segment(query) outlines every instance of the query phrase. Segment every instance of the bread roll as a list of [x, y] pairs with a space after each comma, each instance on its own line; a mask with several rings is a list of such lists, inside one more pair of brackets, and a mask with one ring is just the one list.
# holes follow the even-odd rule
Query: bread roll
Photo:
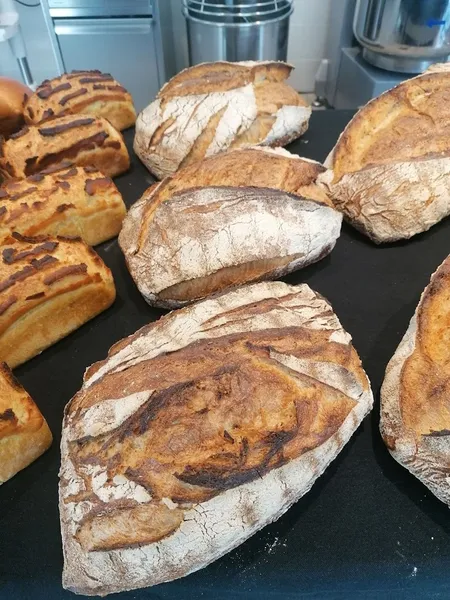
[[137, 118], [134, 146], [135, 152], [151, 172], [160, 179], [191, 163], [225, 150], [256, 144], [282, 146], [297, 138], [307, 129], [311, 109], [300, 95], [285, 82], [294, 67], [280, 62], [244, 62], [238, 63], [218, 62], [199, 65], [183, 71], [170, 80], [162, 89], [155, 100]]
[[118, 175], [129, 168], [129, 156], [122, 137], [106, 119], [92, 117], [84, 115], [71, 116], [56, 118], [49, 123], [42, 126], [32, 126], [24, 128], [0, 146], [0, 173], [6, 178], [23, 178], [53, 167], [65, 167], [76, 164], [81, 166], [92, 165], [111, 177]]
[[340, 233], [341, 216], [323, 191], [314, 182], [323, 168], [320, 164], [294, 156], [284, 150], [250, 148], [221, 154], [185, 168], [155, 187], [151, 187], [130, 210], [125, 220], [119, 238], [130, 272], [143, 296], [151, 305], [174, 308], [234, 285], [278, 277], [319, 260], [331, 251]]
[[79, 239], [42, 237], [38, 238], [26, 238], [15, 232], [11, 238], [2, 241], [0, 265], [0, 359], [13, 368], [38, 354], [110, 306], [115, 298], [115, 288], [111, 273], [97, 254]]
[[450, 357], [449, 334], [450, 310], [450, 257], [446, 258], [431, 278], [429, 285], [425, 289], [404, 337], [388, 365], [381, 391], [381, 432], [384, 440], [393, 457], [419, 479], [441, 500], [450, 506], [450, 485], [448, 475], [450, 460], [450, 408], [448, 400], [450, 393]]
[[351, 120], [325, 164], [331, 170], [323, 177], [338, 208], [350, 223], [377, 243], [394, 241], [407, 238], [428, 229], [450, 213], [450, 112], [448, 108], [448, 96], [450, 88], [450, 63], [434, 66], [420, 76], [408, 80], [371, 101]]
[[26, 86], [18, 81], [6, 77], [0, 76], [0, 136], [8, 137], [22, 127], [24, 123], [23, 107], [26, 100], [27, 96], [32, 94], [32, 91]]
[[344, 446], [373, 404], [369, 382], [350, 340], [327, 301], [305, 285], [296, 287], [273, 281], [243, 287], [167, 315], [112, 347], [106, 360], [87, 370], [82, 388], [67, 406], [63, 425], [60, 506], [64, 559], [63, 586], [80, 594], [100, 595], [148, 586], [182, 577], [216, 560], [281, 515], [307, 491]]
[[122, 197], [111, 179], [93, 167], [70, 167], [64, 169], [36, 174], [22, 180], [8, 180], [0, 189], [0, 239], [8, 236], [14, 231], [26, 236], [33, 236], [43, 234], [81, 237], [89, 245], [95, 245], [118, 235], [126, 210]]
[[0, 363], [0, 485], [33, 462], [48, 449], [52, 441], [52, 435], [44, 418], [30, 396], [15, 378], [5, 363]]
[[41, 124], [56, 117], [80, 113], [98, 117], [104, 117], [118, 130], [122, 130], [132, 126], [135, 122], [136, 116], [131, 95], [109, 74], [93, 71], [73, 71], [69, 74], [64, 74], [51, 80], [45, 80], [29, 98], [25, 105], [24, 111], [25, 121], [29, 124]]

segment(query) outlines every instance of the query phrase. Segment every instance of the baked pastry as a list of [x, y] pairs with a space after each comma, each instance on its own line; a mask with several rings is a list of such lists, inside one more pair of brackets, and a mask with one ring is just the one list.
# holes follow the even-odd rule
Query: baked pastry
[[305, 285], [294, 287], [277, 281], [246, 286], [171, 313], [112, 347], [106, 360], [87, 370], [82, 388], [67, 406], [63, 425], [60, 491], [60, 512], [65, 563], [63, 587], [82, 594], [100, 595], [148, 586], [182, 577], [207, 565], [238, 545], [267, 524], [277, 519], [307, 491], [347, 442], [373, 404], [370, 385], [350, 340], [327, 301]]
[[8, 137], [13, 133], [21, 129], [24, 123], [23, 108], [27, 95], [31, 95], [32, 91], [26, 86], [18, 81], [6, 77], [0, 76], [0, 136]]
[[29, 395], [15, 378], [5, 363], [0, 363], [0, 485], [33, 462], [50, 447], [52, 440], [52, 435], [46, 421]]
[[137, 117], [134, 151], [151, 172], [160, 179], [191, 163], [222, 151], [255, 144], [274, 146], [286, 145], [306, 131], [311, 113], [311, 109], [300, 95], [285, 82], [294, 67], [281, 62], [243, 62], [239, 63], [218, 62], [202, 64], [185, 70], [174, 77], [163, 87], [156, 99]]
[[132, 206], [125, 220], [119, 239], [130, 273], [149, 304], [171, 308], [177, 307], [228, 287], [253, 281], [276, 278], [321, 259], [331, 251], [340, 233], [342, 217], [324, 192], [315, 182], [323, 167], [318, 163], [297, 157], [281, 149], [250, 148], [224, 153], [186, 167], [156, 186], [149, 188], [138, 202]]
[[25, 127], [0, 146], [0, 173], [6, 178], [23, 178], [40, 172], [51, 167], [61, 167], [76, 164], [81, 166], [92, 165], [111, 177], [118, 175], [129, 168], [129, 157], [121, 134], [105, 119], [83, 115], [54, 118], [50, 123], [39, 126]]
[[56, 117], [80, 113], [98, 117], [104, 117], [119, 131], [135, 125], [136, 115], [131, 95], [109, 74], [102, 73], [96, 69], [92, 71], [74, 71], [62, 75], [51, 80], [45, 80], [27, 100], [24, 110], [25, 121], [29, 124], [41, 124]]
[[94, 167], [74, 167], [40, 173], [21, 180], [8, 180], [0, 189], [0, 239], [8, 236], [14, 231], [26, 236], [33, 236], [43, 234], [81, 237], [88, 245], [96, 245], [119, 234], [126, 209], [120, 193], [111, 179], [105, 176]]
[[450, 356], [449, 337], [450, 305], [450, 257], [446, 258], [431, 278], [429, 285], [425, 289], [404, 337], [388, 365], [381, 391], [381, 434], [392, 456], [427, 486], [441, 500], [450, 506], [450, 485], [448, 477], [450, 466], [450, 407], [448, 401], [450, 390]]
[[450, 113], [447, 108], [450, 85], [450, 63], [434, 66], [420, 76], [408, 80], [371, 101], [357, 113], [347, 126], [325, 165], [331, 169], [324, 177], [337, 208], [342, 211], [349, 222], [377, 243], [394, 241], [407, 238], [428, 229], [450, 213]]
[[14, 232], [10, 238], [2, 241], [0, 265], [0, 359], [13, 368], [38, 354], [110, 306], [115, 298], [115, 288], [111, 273], [97, 254], [79, 239], [56, 237], [26, 238]]

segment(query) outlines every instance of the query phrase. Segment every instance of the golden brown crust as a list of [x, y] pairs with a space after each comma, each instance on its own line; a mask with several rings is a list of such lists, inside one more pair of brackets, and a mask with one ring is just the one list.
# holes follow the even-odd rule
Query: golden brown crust
[[40, 456], [51, 445], [52, 435], [44, 418], [31, 398], [15, 378], [5, 363], [0, 363], [0, 484], [5, 482]]
[[[28, 238], [15, 233], [3, 241], [0, 263], [0, 358], [12, 368], [31, 358], [107, 308], [115, 299], [115, 289], [111, 273], [97, 254], [78, 239], [41, 237]], [[28, 335], [33, 330], [33, 336]]]
[[44, 234], [81, 237], [87, 244], [92, 246], [118, 235], [126, 210], [122, 197], [111, 179], [92, 167], [79, 167], [75, 166], [47, 173], [36, 174], [23, 180], [8, 180], [0, 189], [0, 238], [7, 237], [14, 231], [26, 236], [32, 236]]
[[0, 76], [0, 136], [8, 137], [12, 134], [20, 129], [24, 125], [23, 107], [27, 97], [33, 92], [26, 86], [18, 81], [5, 77]]
[[73, 71], [43, 82], [29, 98], [24, 107], [24, 113], [26, 124], [40, 124], [56, 117], [80, 113], [105, 118], [119, 131], [130, 127], [135, 123], [136, 115], [131, 95], [109, 74], [102, 73], [97, 71]]
[[44, 125], [26, 127], [5, 142], [0, 149], [0, 172], [6, 179], [13, 178], [23, 178], [40, 172], [51, 167], [69, 166], [75, 164], [82, 166], [92, 165], [111, 177], [126, 171], [129, 167], [129, 156], [122, 137], [106, 119], [82, 115], [71, 116], [56, 118]]

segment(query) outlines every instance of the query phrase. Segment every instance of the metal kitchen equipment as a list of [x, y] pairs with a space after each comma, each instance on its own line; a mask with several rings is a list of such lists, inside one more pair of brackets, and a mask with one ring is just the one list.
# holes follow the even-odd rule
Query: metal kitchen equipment
[[164, 11], [170, 10], [168, 0], [78, 0], [41, 0], [60, 73], [77, 69], [98, 69], [112, 74], [132, 94], [136, 108], [140, 110], [149, 104], [166, 80], [163, 40], [161, 33], [161, 16]]
[[420, 73], [434, 62], [445, 62], [450, 54], [450, 0], [357, 0], [354, 22], [354, 35], [363, 48], [362, 55], [365, 60], [377, 67], [397, 72]]
[[183, 0], [182, 10], [187, 22], [190, 64], [221, 60], [232, 61], [255, 60], [286, 60], [290, 17], [293, 11], [293, 0]]

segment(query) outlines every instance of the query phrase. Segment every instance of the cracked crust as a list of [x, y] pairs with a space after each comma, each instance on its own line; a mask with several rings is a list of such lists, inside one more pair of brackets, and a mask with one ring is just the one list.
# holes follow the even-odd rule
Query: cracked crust
[[129, 270], [145, 299], [152, 305], [174, 308], [234, 285], [279, 277], [321, 259], [331, 251], [340, 233], [341, 216], [322, 189], [314, 182], [324, 168], [318, 163], [295, 157], [284, 150], [249, 148], [221, 154], [184, 168], [157, 186], [152, 186], [130, 210], [125, 220], [119, 239]]
[[392, 456], [425, 484], [439, 499], [450, 506], [450, 489], [448, 476], [450, 472], [450, 411], [448, 406], [450, 362], [449, 358], [450, 286], [450, 258], [447, 258], [432, 276], [430, 283], [425, 289], [405, 335], [388, 365], [381, 391], [381, 418], [380, 427], [383, 438]]
[[321, 181], [326, 184], [338, 209], [342, 211], [349, 222], [377, 243], [388, 242], [409, 238], [428, 229], [450, 213], [450, 147], [449, 142], [450, 118], [444, 108], [448, 104], [450, 73], [450, 65], [444, 64], [434, 66], [420, 76], [407, 80], [371, 101], [359, 111], [346, 127], [325, 164], [331, 170], [321, 177]]
[[156, 99], [137, 117], [134, 151], [151, 172], [160, 179], [173, 173], [180, 168], [217, 153], [239, 147], [257, 144], [275, 146], [288, 143], [303, 134], [308, 125], [311, 109], [299, 94], [285, 82], [293, 67], [280, 62], [259, 62], [232, 63], [220, 62], [200, 65], [186, 70], [177, 75], [164, 86]]
[[350, 340], [328, 303], [306, 285], [296, 287], [277, 282], [249, 285], [173, 312], [112, 347], [106, 360], [92, 366], [85, 374], [83, 387], [66, 408], [61, 446], [60, 512], [65, 563], [62, 585], [77, 593], [100, 595], [153, 585], [182, 577], [210, 563], [283, 514], [311, 486], [346, 443], [372, 405], [370, 385]]

